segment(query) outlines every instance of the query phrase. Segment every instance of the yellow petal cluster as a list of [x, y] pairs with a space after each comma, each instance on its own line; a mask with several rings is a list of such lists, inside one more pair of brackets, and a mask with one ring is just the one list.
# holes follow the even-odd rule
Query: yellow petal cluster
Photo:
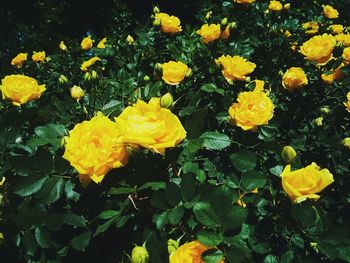
[[32, 59], [33, 61], [42, 63], [45, 62], [46, 56], [46, 55], [45, 51], [40, 51], [42, 52], [34, 52], [32, 56]]
[[268, 8], [269, 10], [274, 11], [281, 11], [283, 8], [283, 6], [281, 2], [279, 1], [271, 0], [273, 1], [270, 1]]
[[12, 65], [18, 68], [21, 68], [22, 67], [24, 62], [28, 60], [27, 59], [28, 54], [26, 53], [19, 53], [17, 56], [12, 59], [11, 64]]
[[267, 124], [269, 120], [273, 117], [274, 105], [270, 98], [262, 91], [256, 89], [253, 91], [247, 92], [243, 92], [239, 94], [237, 99], [237, 103], [233, 103], [228, 112], [231, 118], [231, 122], [236, 125], [240, 127], [244, 130], [255, 130], [258, 126]]
[[83, 39], [81, 43], [81, 48], [84, 50], [88, 50], [92, 48], [94, 42], [95, 41], [91, 39], [91, 36], [90, 36], [83, 38]]
[[339, 34], [343, 32], [344, 28], [344, 26], [340, 24], [336, 24], [332, 25], [328, 28], [331, 30], [332, 34]]
[[79, 173], [82, 183], [87, 183], [92, 180], [96, 183], [100, 183], [104, 177], [111, 169], [121, 167], [126, 165], [128, 161], [128, 152], [122, 140], [122, 137], [116, 123], [112, 121], [107, 117], [102, 115], [98, 115], [90, 120], [78, 124], [69, 132], [69, 136], [65, 138], [65, 152], [63, 156]]
[[304, 30], [305, 28], [305, 33], [308, 34], [316, 34], [318, 31], [320, 26], [318, 22], [312, 21], [310, 21], [302, 24], [303, 28]]
[[78, 100], [82, 98], [85, 94], [84, 90], [80, 87], [75, 85], [70, 89], [71, 97], [74, 99]]
[[342, 44], [343, 46], [348, 47], [350, 46], [350, 35], [349, 33], [347, 34], [341, 33], [337, 35], [335, 35], [335, 38], [337, 42]]
[[253, 63], [242, 57], [238, 56], [222, 55], [222, 56], [215, 60], [215, 61], [217, 65], [221, 65], [222, 69], [222, 73], [225, 78], [228, 82], [232, 82], [236, 80], [245, 80], [246, 76], [253, 72], [256, 66], [257, 65]]
[[323, 13], [325, 17], [330, 19], [334, 19], [339, 17], [339, 13], [336, 9], [329, 5], [325, 5], [323, 8]]
[[172, 85], [176, 85], [180, 83], [185, 77], [189, 69], [187, 65], [180, 61], [176, 62], [174, 61], [170, 61], [162, 64], [162, 71], [163, 73], [162, 78], [167, 84]]
[[341, 65], [330, 74], [328, 74], [322, 73], [321, 76], [322, 80], [327, 84], [329, 85], [333, 83], [334, 81], [339, 80], [344, 76], [343, 72], [340, 69], [345, 65]]
[[139, 100], [132, 106], [128, 106], [115, 120], [120, 130], [124, 137], [125, 142], [134, 145], [138, 145], [158, 153], [164, 154], [166, 148], [175, 147], [184, 140], [186, 136], [186, 132], [177, 116], [173, 114], [170, 110], [160, 107], [160, 98], [152, 98], [149, 103]]
[[350, 60], [350, 47], [347, 47], [343, 50], [342, 57], [344, 59], [344, 63], [345, 65], [349, 64]]
[[195, 32], [201, 36], [201, 40], [206, 44], [218, 39], [221, 37], [221, 28], [220, 24], [204, 24], [200, 29]]
[[61, 41], [59, 45], [59, 49], [61, 49], [63, 51], [68, 51], [68, 49], [64, 42], [65, 41]]
[[99, 43], [97, 44], [97, 48], [102, 49], [104, 49], [106, 46], [107, 38], [106, 37], [102, 39], [101, 39]]
[[21, 75], [9, 75], [2, 79], [2, 83], [0, 87], [2, 94], [3, 99], [7, 99], [11, 100], [12, 104], [16, 106], [20, 106], [28, 101], [38, 99], [45, 90], [46, 90], [45, 85], [39, 85], [37, 81], [33, 78], [27, 76]]
[[155, 19], [160, 25], [162, 32], [172, 34], [174, 34], [182, 31], [181, 22], [179, 18], [175, 16], [171, 16], [165, 13], [156, 13], [155, 15]]
[[347, 102], [344, 102], [344, 104], [346, 108], [347, 111], [350, 112], [350, 92], [348, 92], [347, 95]]
[[291, 200], [295, 203], [299, 203], [308, 199], [313, 199], [317, 200], [320, 196], [316, 194], [320, 192], [329, 185], [334, 182], [333, 176], [328, 169], [321, 169], [317, 164], [313, 162], [313, 163], [304, 168], [299, 169], [291, 172], [291, 166], [287, 165], [284, 169], [281, 175], [282, 181], [282, 186], [284, 190], [288, 195]]
[[83, 71], [87, 71], [89, 67], [91, 67], [95, 62], [100, 61], [102, 60], [98, 57], [93, 57], [88, 60], [83, 62], [80, 68]]
[[282, 84], [284, 88], [291, 90], [295, 89], [300, 88], [308, 84], [308, 80], [306, 75], [302, 68], [298, 67], [290, 67], [285, 73], [282, 78]]
[[312, 37], [312, 38], [305, 42], [303, 44], [300, 48], [300, 52], [305, 56], [305, 59], [311, 61], [315, 62], [320, 65], [326, 64], [331, 58], [332, 60], [333, 55], [332, 53], [336, 43], [335, 39], [332, 35], [326, 34], [322, 34], [324, 35], [320, 35]]
[[242, 4], [250, 4], [256, 1], [257, 0], [234, 0], [234, 2]]

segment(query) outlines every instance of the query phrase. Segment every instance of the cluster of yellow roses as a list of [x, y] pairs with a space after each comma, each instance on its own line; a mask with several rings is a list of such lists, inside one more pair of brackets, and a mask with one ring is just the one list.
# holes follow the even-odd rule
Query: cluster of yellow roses
[[[11, 64], [12, 65], [18, 68], [21, 68], [28, 58], [28, 54], [26, 53], [19, 53], [17, 56], [12, 59]], [[44, 63], [46, 59], [46, 55], [45, 51], [35, 52], [34, 50], [32, 57], [33, 62]]]

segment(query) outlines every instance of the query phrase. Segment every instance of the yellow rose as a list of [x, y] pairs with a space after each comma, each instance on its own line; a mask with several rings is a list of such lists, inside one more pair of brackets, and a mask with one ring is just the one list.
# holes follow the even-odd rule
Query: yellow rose
[[72, 166], [78, 171], [80, 179], [82, 183], [88, 183], [92, 180], [96, 183], [100, 183], [104, 177], [111, 169], [125, 166], [128, 161], [128, 152], [122, 140], [121, 134], [116, 123], [112, 121], [104, 115], [99, 115], [88, 121], [84, 121], [78, 124], [69, 132], [69, 136], [65, 140], [65, 151], [63, 158], [69, 161]]
[[234, 2], [242, 4], [250, 4], [256, 1], [254, 0], [234, 0]]
[[80, 68], [83, 71], [87, 71], [89, 67], [93, 65], [95, 62], [100, 61], [102, 60], [98, 57], [93, 57], [88, 60], [83, 62]]
[[89, 35], [88, 37], [86, 37], [82, 40], [81, 44], [81, 48], [84, 50], [88, 50], [92, 48], [94, 41], [94, 39], [93, 41]]
[[[170, 263], [204, 263], [204, 262], [201, 257], [204, 252], [212, 248], [205, 245], [204, 245], [198, 241], [191, 241], [193, 242], [186, 243], [180, 246], [175, 252], [171, 253], [169, 260]], [[223, 262], [223, 260], [222, 259], [217, 262]]]
[[337, 42], [342, 44], [344, 46], [349, 47], [350, 45], [350, 34], [347, 34], [341, 33], [337, 35], [336, 34], [335, 38]]
[[303, 24], [303, 29], [307, 30], [305, 32], [305, 33], [310, 34], [316, 34], [318, 32], [319, 28], [319, 23], [317, 22], [312, 21], [304, 23]]
[[201, 29], [196, 31], [196, 33], [200, 35], [203, 42], [206, 44], [220, 38], [221, 34], [221, 29], [220, 24], [206, 24], [202, 25]]
[[339, 14], [339, 13], [336, 9], [329, 5], [325, 5], [323, 8], [323, 13], [326, 18], [333, 19], [338, 18]]
[[101, 39], [97, 46], [97, 48], [102, 49], [104, 49], [106, 46], [107, 38], [106, 37], [102, 39]]
[[274, 0], [270, 1], [268, 8], [269, 10], [274, 11], [281, 11], [283, 8], [283, 6], [280, 1], [277, 1]]
[[230, 27], [231, 29], [230, 25], [227, 25], [223, 31], [222, 32], [220, 39], [226, 39], [230, 37]]
[[162, 78], [167, 84], [172, 85], [176, 85], [180, 83], [185, 77], [189, 69], [187, 65], [181, 62], [169, 61], [169, 62], [162, 64], [162, 69], [163, 73]]
[[71, 97], [74, 99], [78, 100], [82, 98], [85, 94], [84, 90], [80, 87], [75, 85], [70, 89]]
[[350, 92], [348, 92], [347, 95], [347, 102], [344, 102], [345, 107], [346, 105], [346, 109], [349, 113], [350, 111]]
[[228, 82], [232, 82], [236, 80], [245, 80], [246, 76], [253, 72], [256, 66], [257, 65], [253, 63], [242, 57], [238, 56], [222, 55], [222, 56], [215, 60], [215, 61], [217, 65], [221, 65], [222, 69], [222, 73], [225, 78]]
[[283, 87], [289, 90], [300, 88], [308, 84], [308, 80], [306, 75], [302, 68], [298, 67], [290, 67], [285, 73], [282, 78], [282, 83]]
[[11, 64], [12, 65], [18, 67], [16, 68], [21, 68], [24, 62], [27, 61], [27, 53], [19, 53], [17, 56], [12, 59]]
[[178, 118], [169, 110], [161, 107], [159, 98], [152, 98], [148, 104], [142, 100], [138, 100], [137, 103], [132, 106], [128, 106], [115, 120], [124, 137], [125, 141], [126, 142], [133, 145], [139, 145], [158, 153], [164, 154], [166, 148], [174, 147], [183, 141], [186, 136], [186, 132]]
[[267, 124], [269, 120], [273, 117], [274, 105], [270, 98], [262, 91], [257, 89], [249, 92], [243, 92], [238, 95], [237, 103], [233, 103], [228, 112], [231, 118], [231, 123], [232, 123], [240, 127], [244, 130], [255, 130], [258, 126]]
[[320, 196], [316, 194], [320, 192], [329, 185], [334, 182], [333, 176], [328, 169], [321, 169], [317, 164], [313, 162], [312, 164], [304, 168], [299, 169], [291, 172], [291, 166], [289, 165], [286, 166], [281, 175], [282, 181], [282, 186], [284, 190], [288, 195], [291, 200], [295, 203], [299, 203], [304, 201], [309, 198], [317, 200]]
[[331, 25], [329, 28], [330, 31], [331, 29], [332, 34], [339, 34], [343, 32], [344, 28], [344, 26], [340, 24], [333, 24], [335, 25]]
[[36, 62], [45, 62], [46, 55], [45, 51], [40, 51], [42, 52], [34, 52], [32, 56], [32, 60]]
[[45, 90], [46, 90], [45, 85], [38, 85], [37, 81], [33, 78], [27, 76], [21, 75], [9, 75], [2, 79], [2, 84], [0, 87], [2, 94], [3, 99], [7, 98], [7, 99], [11, 100], [13, 105], [18, 106], [27, 102], [28, 101], [38, 99]]
[[172, 34], [174, 34], [182, 31], [181, 22], [179, 18], [175, 16], [169, 16], [168, 14], [164, 13], [156, 13], [155, 16], [155, 20], [160, 24], [162, 32]]
[[349, 64], [350, 60], [350, 47], [347, 47], [343, 50], [342, 57], [344, 59], [344, 63], [345, 65]]
[[64, 42], [65, 41], [61, 41], [59, 45], [59, 48], [63, 51], [68, 51], [68, 49]]
[[328, 75], [324, 73], [322, 74], [321, 75], [322, 80], [327, 84], [329, 84], [329, 85], [333, 83], [333, 81], [340, 80], [344, 75], [342, 71], [340, 69], [345, 65], [342, 65], [335, 69], [333, 73], [329, 74]]
[[325, 64], [330, 60], [332, 59], [333, 55], [332, 53], [336, 43], [335, 39], [332, 35], [326, 34], [322, 34], [324, 35], [320, 35], [312, 37], [312, 38], [305, 42], [303, 44], [300, 48], [300, 52], [304, 55], [306, 60], [313, 61], [320, 65], [324, 65]]

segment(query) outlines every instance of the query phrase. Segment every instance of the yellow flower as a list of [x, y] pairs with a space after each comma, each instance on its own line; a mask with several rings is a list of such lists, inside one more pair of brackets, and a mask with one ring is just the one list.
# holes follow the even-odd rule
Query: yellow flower
[[[175, 252], [171, 253], [169, 260], [170, 263], [204, 263], [204, 262], [201, 257], [204, 252], [212, 248], [205, 245], [196, 240], [188, 243], [186, 243], [180, 246]], [[222, 259], [217, 262], [223, 262], [223, 260]]]
[[327, 75], [327, 74], [324, 73], [322, 74], [321, 75], [322, 80], [327, 84], [329, 84], [329, 85], [333, 83], [333, 81], [340, 80], [344, 75], [342, 71], [340, 69], [345, 65], [341, 65], [336, 69], [332, 73]]
[[86, 37], [82, 40], [81, 44], [81, 48], [84, 50], [88, 50], [92, 48], [94, 41], [94, 39], [93, 41], [89, 35], [88, 37]]
[[310, 21], [310, 22], [303, 23], [302, 27], [306, 30], [305, 33], [310, 34], [316, 34], [318, 32], [319, 28], [319, 23], [314, 21]]
[[347, 34], [341, 33], [337, 35], [336, 34], [335, 38], [337, 42], [342, 44], [342, 45], [347, 47], [350, 46], [350, 34]]
[[34, 52], [32, 56], [32, 60], [36, 62], [45, 62], [46, 55], [45, 51], [40, 51], [42, 52]]
[[102, 60], [98, 57], [93, 57], [88, 60], [83, 62], [80, 68], [83, 71], [87, 71], [89, 67], [93, 65], [95, 62], [100, 61]]
[[130, 35], [128, 35], [126, 39], [127, 43], [130, 45], [132, 45], [134, 42], [134, 38]]
[[287, 30], [284, 32], [284, 36], [288, 38], [292, 36], [292, 33], [288, 30]]
[[200, 35], [203, 42], [206, 44], [220, 38], [221, 34], [221, 29], [220, 24], [206, 24], [202, 25], [201, 29], [196, 31], [196, 33]]
[[283, 8], [283, 6], [280, 1], [277, 1], [274, 0], [270, 1], [268, 8], [269, 10], [274, 11], [281, 11]]
[[284, 190], [288, 195], [291, 200], [295, 203], [299, 203], [304, 201], [309, 198], [317, 200], [320, 196], [316, 194], [320, 192], [329, 185], [334, 182], [333, 176], [328, 169], [321, 169], [317, 164], [313, 162], [312, 164], [304, 168], [299, 169], [291, 172], [291, 166], [289, 165], [286, 166], [281, 175], [282, 181], [282, 186]]
[[233, 103], [228, 112], [231, 118], [231, 123], [232, 123], [240, 127], [244, 130], [255, 130], [258, 126], [267, 124], [269, 120], [273, 117], [274, 105], [269, 97], [262, 91], [257, 89], [249, 92], [243, 92], [238, 95], [237, 103]]
[[333, 19], [338, 18], [339, 14], [339, 13], [336, 9], [329, 5], [325, 5], [323, 8], [323, 13], [326, 18]]
[[162, 32], [172, 34], [174, 34], [182, 31], [181, 23], [179, 18], [175, 16], [169, 16], [168, 14], [164, 13], [156, 13], [155, 16], [155, 20], [160, 24]]
[[59, 48], [63, 51], [68, 51], [68, 49], [64, 42], [65, 41], [61, 41], [59, 45]]
[[234, 2], [242, 4], [250, 4], [256, 1], [254, 0], [234, 0]]
[[97, 48], [102, 49], [104, 49], [106, 46], [107, 38], [106, 37], [102, 39], [101, 39], [97, 46]]
[[162, 64], [162, 69], [163, 73], [162, 78], [167, 84], [172, 85], [176, 85], [180, 83], [185, 77], [189, 69], [187, 65], [181, 62], [169, 61], [169, 62]]
[[18, 67], [16, 68], [21, 68], [24, 62], [27, 61], [27, 53], [19, 53], [17, 56], [12, 59], [11, 64], [12, 65]]
[[344, 59], [344, 63], [345, 65], [349, 64], [350, 60], [350, 47], [347, 47], [343, 50], [342, 57]]
[[133, 145], [139, 145], [158, 153], [164, 154], [166, 148], [174, 147], [183, 141], [186, 136], [186, 132], [178, 118], [170, 110], [160, 107], [160, 98], [152, 98], [148, 104], [142, 100], [138, 100], [137, 103], [132, 106], [128, 106], [115, 120], [123, 135], [126, 142]]
[[325, 64], [330, 60], [332, 59], [333, 55], [332, 53], [336, 43], [335, 39], [332, 35], [326, 34], [322, 34], [324, 35], [320, 35], [312, 37], [312, 38], [305, 42], [303, 44], [300, 48], [300, 52], [304, 55], [306, 60], [313, 61], [320, 65], [324, 65]]
[[230, 25], [227, 25], [223, 31], [222, 32], [220, 39], [226, 39], [230, 37], [230, 27], [231, 29]]
[[216, 64], [222, 66], [222, 73], [225, 78], [228, 82], [232, 82], [236, 80], [245, 80], [246, 76], [253, 72], [256, 66], [257, 65], [253, 63], [242, 57], [238, 56], [222, 55], [222, 56], [215, 60]]
[[350, 92], [348, 92], [347, 95], [347, 102], [344, 102], [345, 107], [346, 105], [346, 109], [349, 113], [350, 111]]
[[28, 101], [38, 99], [45, 90], [46, 90], [45, 85], [38, 85], [37, 81], [33, 78], [27, 76], [21, 75], [9, 75], [2, 79], [2, 84], [0, 87], [2, 94], [3, 99], [7, 98], [7, 99], [11, 100], [13, 105], [18, 106], [27, 102]]
[[344, 26], [340, 24], [333, 24], [335, 25], [330, 25], [329, 30], [333, 31], [332, 32], [332, 34], [339, 34], [343, 32], [344, 28]]
[[78, 100], [82, 98], [85, 94], [84, 90], [80, 87], [75, 85], [70, 89], [71, 97], [74, 99]]
[[128, 161], [128, 155], [126, 147], [123, 143], [121, 134], [116, 123], [112, 121], [104, 115], [99, 115], [88, 121], [84, 121], [78, 124], [69, 132], [69, 136], [65, 140], [65, 151], [63, 158], [69, 161], [72, 166], [78, 171], [80, 179], [82, 183], [88, 183], [92, 180], [96, 183], [100, 183], [104, 177], [111, 169], [125, 166]]
[[290, 67], [285, 73], [282, 78], [282, 84], [284, 88], [291, 90], [298, 88], [300, 88], [308, 84], [308, 80], [306, 75], [302, 68], [298, 67]]

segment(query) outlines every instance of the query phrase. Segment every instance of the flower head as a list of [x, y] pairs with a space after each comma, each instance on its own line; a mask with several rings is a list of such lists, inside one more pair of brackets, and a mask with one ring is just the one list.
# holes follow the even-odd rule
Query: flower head
[[106, 46], [107, 38], [106, 37], [102, 39], [101, 39], [99, 43], [97, 44], [97, 48], [102, 49], [104, 49]]
[[61, 41], [59, 45], [59, 48], [63, 51], [68, 51], [68, 49], [64, 42], [65, 41]]
[[256, 1], [257, 0], [234, 0], [234, 2], [242, 4], [250, 4]]
[[74, 99], [78, 100], [82, 98], [85, 94], [84, 90], [80, 87], [75, 85], [70, 89], [71, 97]]
[[350, 111], [350, 92], [348, 92], [347, 95], [347, 102], [344, 102], [345, 107], [346, 105], [346, 109], [349, 113]]
[[28, 57], [27, 53], [19, 53], [17, 56], [12, 59], [11, 64], [12, 65], [18, 67], [16, 68], [21, 68], [24, 62], [27, 61], [27, 55]]
[[91, 36], [87, 36], [89, 37], [85, 37], [82, 41], [81, 44], [81, 48], [84, 50], [88, 50], [92, 48], [94, 42], [95, 41], [91, 39]]
[[335, 38], [337, 42], [342, 44], [343, 46], [348, 47], [350, 46], [350, 35], [349, 33], [347, 34], [341, 33], [337, 35], [335, 35]]
[[167, 84], [172, 85], [176, 85], [180, 83], [185, 77], [189, 69], [188, 66], [180, 61], [176, 62], [174, 61], [170, 61], [162, 64], [162, 71], [163, 73], [162, 78]]
[[160, 24], [162, 32], [172, 34], [174, 34], [182, 31], [181, 22], [179, 18], [175, 16], [169, 16], [168, 14], [164, 13], [156, 13], [155, 16], [155, 20]]
[[33, 61], [42, 63], [45, 62], [46, 56], [46, 55], [45, 51], [40, 51], [42, 52], [34, 52], [32, 56], [32, 59]]
[[88, 60], [83, 62], [80, 68], [83, 71], [87, 71], [89, 67], [91, 67], [95, 62], [100, 61], [102, 60], [98, 57], [93, 57]]
[[325, 17], [330, 19], [334, 19], [339, 17], [339, 13], [336, 9], [329, 5], [325, 5], [323, 8], [323, 13]]
[[203, 25], [202, 25], [201, 29], [197, 30], [196, 33], [200, 35], [203, 42], [204, 43], [206, 44], [220, 38], [221, 34], [221, 28], [220, 24], [205, 24]]
[[318, 22], [312, 21], [308, 22], [302, 24], [303, 28], [304, 29], [306, 34], [316, 34], [318, 31], [320, 26]]
[[271, 0], [273, 1], [270, 1], [268, 8], [269, 10], [274, 11], [281, 11], [283, 8], [283, 6], [281, 2], [279, 1]]
[[282, 78], [282, 83], [283, 87], [290, 90], [300, 88], [308, 84], [308, 80], [306, 75], [302, 68], [298, 67], [290, 67], [285, 73]]

